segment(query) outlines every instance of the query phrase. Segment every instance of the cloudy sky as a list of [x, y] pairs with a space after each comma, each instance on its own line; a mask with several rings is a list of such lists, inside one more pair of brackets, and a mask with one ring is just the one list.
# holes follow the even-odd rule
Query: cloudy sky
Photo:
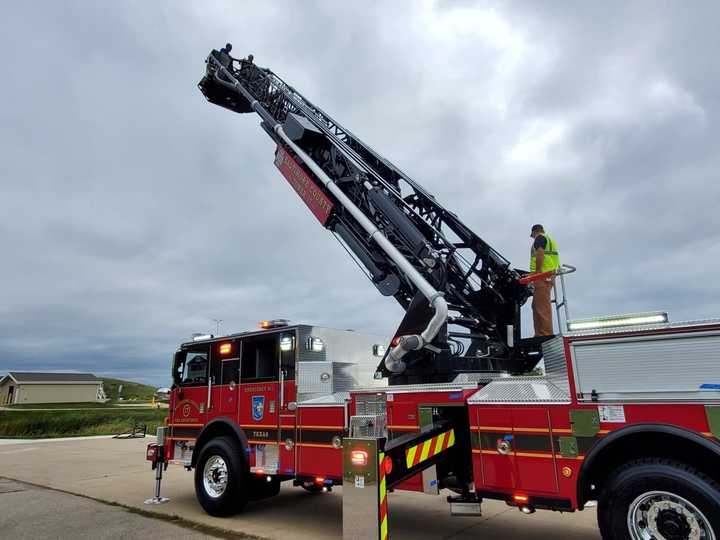
[[674, 320], [720, 316], [719, 148], [720, 78], [717, 2], [406, 2], [261, 2], [19, 2], [4, 6], [0, 29], [3, 70], [0, 101], [0, 370], [80, 370], [166, 385], [172, 351], [194, 332], [213, 330], [218, 317], [225, 332], [252, 328], [259, 319], [277, 317], [387, 335], [392, 333], [403, 313], [393, 300], [381, 297], [327, 231], [322, 229], [273, 166], [273, 146], [252, 115], [237, 115], [206, 103], [196, 87], [209, 50], [231, 40], [237, 57], [253, 52], [259, 65], [269, 67], [419, 181], [516, 266], [527, 266], [530, 224], [543, 222], [560, 246], [563, 260], [580, 268], [569, 283], [573, 316], [666, 309]]

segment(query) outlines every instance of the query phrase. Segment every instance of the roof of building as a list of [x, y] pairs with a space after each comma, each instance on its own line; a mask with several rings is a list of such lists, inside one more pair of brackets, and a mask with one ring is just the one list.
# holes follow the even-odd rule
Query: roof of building
[[[9, 377], [19, 384], [26, 383], [82, 383], [86, 384], [91, 383], [101, 383], [102, 381], [93, 374], [87, 373], [62, 373], [40, 372], [20, 372], [12, 371], [5, 377]], [[1, 377], [0, 382], [6, 378]]]

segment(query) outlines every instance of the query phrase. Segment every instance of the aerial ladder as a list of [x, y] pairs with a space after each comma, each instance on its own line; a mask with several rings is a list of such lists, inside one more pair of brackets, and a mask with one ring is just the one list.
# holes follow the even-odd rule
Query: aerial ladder
[[390, 384], [420, 384], [452, 381], [460, 374], [496, 371], [523, 373], [533, 369], [540, 359], [542, 338], [521, 338], [520, 308], [532, 293], [523, 281], [523, 272], [512, 268], [509, 262], [406, 173], [385, 158], [267, 68], [258, 67], [251, 59], [234, 59], [224, 50], [213, 50], [206, 60], [206, 72], [198, 86], [208, 101], [238, 113], [258, 113], [262, 127], [277, 145], [275, 163], [324, 226], [341, 242], [382, 295], [394, 297], [406, 312], [376, 373], [377, 378], [388, 377]]

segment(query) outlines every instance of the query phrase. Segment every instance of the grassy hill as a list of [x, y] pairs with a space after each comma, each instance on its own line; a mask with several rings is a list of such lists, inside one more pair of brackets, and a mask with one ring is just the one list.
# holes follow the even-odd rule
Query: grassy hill
[[158, 426], [162, 424], [167, 414], [167, 409], [112, 407], [98, 409], [80, 410], [0, 410], [0, 438], [39, 438], [117, 434], [129, 431], [135, 423], [147, 425], [147, 434], [154, 434]]
[[[100, 377], [103, 381], [103, 385], [106, 397], [113, 401], [117, 401], [120, 396], [125, 401], [151, 401], [156, 390], [155, 387], [135, 382], [104, 377]], [[118, 393], [119, 386], [122, 385], [122, 391], [120, 395]]]

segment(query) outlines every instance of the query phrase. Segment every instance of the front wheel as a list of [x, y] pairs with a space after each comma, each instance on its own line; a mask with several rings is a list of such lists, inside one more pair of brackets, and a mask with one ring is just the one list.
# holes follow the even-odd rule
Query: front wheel
[[241, 456], [240, 449], [235, 440], [229, 437], [219, 437], [205, 444], [200, 454], [195, 471], [195, 489], [198, 500], [205, 511], [212, 516], [225, 517], [239, 512], [248, 503], [248, 475]]
[[628, 463], [612, 474], [598, 501], [598, 522], [604, 540], [720, 540], [720, 486], [713, 480], [688, 465], [665, 459], [645, 459]]

